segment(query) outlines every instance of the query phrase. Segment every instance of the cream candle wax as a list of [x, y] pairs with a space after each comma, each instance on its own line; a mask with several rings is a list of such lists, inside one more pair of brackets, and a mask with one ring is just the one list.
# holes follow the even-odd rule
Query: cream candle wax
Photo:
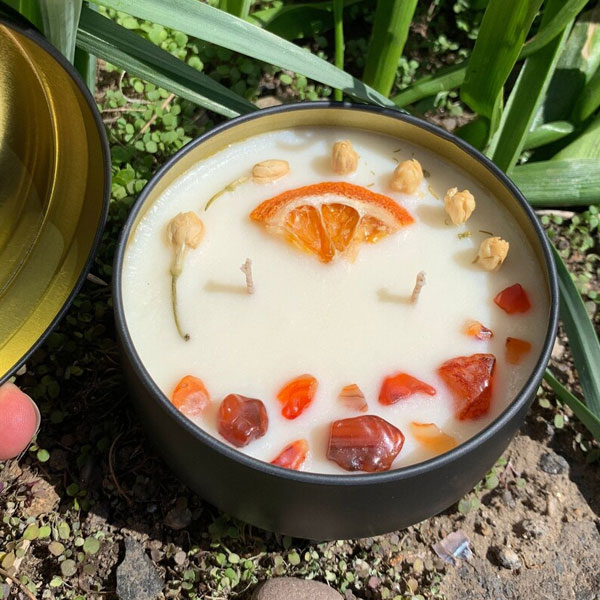
[[[126, 252], [123, 274], [123, 299], [128, 329], [145, 367], [168, 397], [186, 374], [202, 379], [211, 401], [201, 413], [191, 417], [199, 426], [228, 444], [218, 431], [220, 401], [231, 392], [263, 401], [268, 420], [267, 432], [241, 449], [248, 454], [270, 462], [292, 441], [306, 439], [309, 452], [301, 469], [325, 473], [347, 472], [327, 456], [332, 421], [375, 414], [404, 433], [404, 444], [393, 462], [393, 468], [425, 460], [446, 447], [423, 444], [414, 423], [433, 423], [458, 444], [475, 434], [503, 411], [527, 381], [542, 345], [549, 311], [542, 277], [532, 250], [508, 211], [467, 175], [427, 151], [398, 140], [353, 129], [301, 128], [259, 135], [225, 149], [189, 170], [154, 203], [138, 226]], [[389, 197], [414, 220], [375, 243], [363, 243], [354, 251], [354, 260], [339, 254], [326, 264], [305, 253], [249, 217], [262, 202], [293, 189], [325, 182], [344, 182]], [[449, 359], [490, 353], [496, 359], [489, 410], [477, 418], [458, 418], [456, 391], [439, 368]], [[175, 327], [171, 303], [172, 249], [166, 239], [167, 224], [180, 212], [193, 211], [203, 221], [203, 240], [186, 254], [184, 268], [177, 282], [177, 308], [182, 328], [191, 338], [184, 342]], [[287, 382], [305, 373], [317, 380], [313, 401], [294, 419], [285, 418], [277, 395]], [[383, 380], [399, 373], [406, 373], [435, 389], [435, 395], [419, 392], [389, 405], [380, 403]], [[270, 159], [287, 162], [290, 171], [271, 182], [241, 181], [203, 210], [208, 200], [233, 181], [248, 176], [256, 163]], [[497, 272], [486, 271], [485, 257], [474, 264], [480, 245], [493, 234], [511, 243], [508, 257]], [[444, 195], [454, 187], [471, 193], [477, 206], [464, 224], [455, 225], [452, 213], [444, 210]], [[425, 177], [410, 194], [395, 190], [392, 175], [398, 164], [414, 158], [423, 166]], [[526, 290], [531, 306], [527, 312], [509, 314], [493, 301], [499, 292], [518, 283]], [[332, 149], [338, 140], [350, 140], [358, 156], [355, 170], [340, 174], [332, 163]], [[357, 384], [369, 408], [364, 413], [348, 407], [339, 397], [342, 387]], [[506, 360], [509, 336], [532, 345], [516, 365]], [[493, 332], [493, 337], [481, 339], [466, 333], [468, 322], [475, 320]], [[248, 295], [245, 277], [239, 267], [250, 258], [254, 292]], [[410, 301], [418, 272], [424, 272], [426, 281], [416, 302]]]

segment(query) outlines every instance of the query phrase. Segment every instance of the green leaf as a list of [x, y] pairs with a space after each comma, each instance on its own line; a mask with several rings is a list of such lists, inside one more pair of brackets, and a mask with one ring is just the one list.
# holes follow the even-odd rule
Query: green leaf
[[[569, 22], [562, 33], [538, 52], [526, 59], [511, 93], [501, 118], [499, 127], [493, 138], [487, 153], [500, 169], [508, 173], [515, 165], [523, 149], [526, 137], [552, 78], [556, 65], [571, 29], [573, 22]], [[562, 6], [563, 0], [549, 0], [540, 26], [542, 30]]]
[[43, 31], [43, 26], [39, 0], [3, 0], [6, 4], [18, 12], [37, 27], [41, 31]]
[[440, 70], [435, 74], [426, 76], [418, 80], [409, 87], [398, 94], [393, 99], [394, 103], [400, 107], [404, 107], [414, 103], [421, 99], [438, 94], [440, 92], [456, 88], [463, 83], [467, 69], [468, 61], [463, 62]]
[[44, 449], [40, 449], [37, 453], [37, 459], [41, 462], [43, 463], [48, 461], [50, 457], [50, 455], [48, 451]]
[[600, 441], [600, 418], [593, 414], [584, 403], [565, 388], [554, 376], [548, 368], [545, 373], [544, 378], [562, 402], [571, 408], [576, 417], [583, 423], [597, 441]]
[[[335, 58], [334, 63], [336, 67], [343, 70], [344, 66], [344, 40], [343, 17], [343, 0], [333, 0], [334, 35], [335, 45]], [[342, 90], [336, 88], [334, 93], [335, 101], [341, 101], [343, 98], [343, 94]]]
[[248, 16], [251, 4], [251, 0], [222, 0], [220, 8], [231, 14], [236, 17], [244, 19]]
[[520, 53], [527, 34], [543, 0], [490, 0], [482, 21], [478, 37], [468, 65], [464, 83], [461, 88], [461, 98], [472, 110], [494, 122], [497, 118], [502, 89]]
[[[418, 80], [408, 88], [393, 98], [397, 106], [404, 107], [424, 98], [445, 91], [459, 87], [464, 81], [469, 63], [468, 59], [458, 64], [441, 69], [435, 74], [426, 76]], [[558, 13], [544, 29], [540, 31], [525, 44], [521, 50], [518, 59], [522, 60], [533, 54], [552, 41], [581, 10], [587, 4], [587, 0], [567, 0]]]
[[100, 547], [100, 542], [97, 538], [93, 537], [87, 537], [83, 544], [83, 550], [85, 553], [90, 555], [95, 554], [99, 551]]
[[407, 39], [410, 26], [416, 8], [417, 0], [378, 0], [374, 20], [363, 77], [364, 81], [385, 96], [389, 96], [395, 79], [399, 61]]
[[585, 86], [600, 65], [600, 28], [598, 24], [600, 17], [600, 6], [592, 10], [581, 14], [574, 25], [558, 63], [554, 76], [551, 82], [538, 118], [537, 122], [547, 122], [568, 119], [572, 112], [574, 106]]
[[44, 33], [46, 38], [72, 63], [74, 58], [77, 27], [80, 15], [82, 4], [82, 0], [41, 0], [40, 7], [42, 16]]
[[393, 106], [392, 102], [351, 75], [338, 69], [333, 65], [297, 46], [249, 23], [196, 0], [146, 0], [142, 3], [137, 0], [93, 0], [108, 7], [131, 14], [137, 17], [159, 23], [206, 41], [304, 75], [332, 87], [341, 89], [348, 94], [365, 101], [384, 106]]
[[573, 132], [576, 129], [572, 123], [565, 121], [558, 121], [547, 123], [529, 131], [525, 139], [523, 150], [532, 149], [549, 144], [565, 137]]
[[581, 135], [555, 155], [552, 160], [573, 159], [596, 159], [600, 158], [600, 114]]
[[27, 527], [23, 533], [23, 539], [28, 540], [34, 540], [38, 538], [40, 531], [38, 525], [35, 523], [31, 523]]
[[584, 121], [588, 118], [600, 107], [600, 69], [598, 69], [586, 85], [576, 102], [572, 114], [573, 121], [580, 122]]
[[62, 575], [65, 577], [70, 577], [76, 574], [77, 568], [75, 561], [71, 559], [67, 559], [62, 562], [60, 566]]
[[546, 20], [546, 26], [542, 29], [524, 45], [519, 58], [521, 59], [530, 56], [542, 48], [557, 36], [560, 35], [567, 25], [581, 12], [588, 2], [588, 0], [571, 0], [563, 1], [559, 9], [551, 20]]
[[552, 207], [581, 206], [600, 203], [600, 161], [593, 159], [566, 159], [564, 160], [554, 160], [529, 163], [514, 168], [510, 175], [513, 180], [531, 204], [536, 207]]
[[166, 89], [203, 107], [228, 117], [235, 116], [257, 110], [254, 105], [202, 73], [136, 34], [131, 32], [84, 6], [82, 10], [78, 36], [78, 45], [85, 50], [103, 58], [136, 76]]
[[560, 317], [569, 340], [569, 344], [587, 405], [596, 416], [600, 418], [600, 344], [599, 340], [579, 292], [562, 258], [556, 249], [552, 247], [557, 270], [560, 294]]
[[[311, 37], [312, 38], [334, 28], [332, 1], [328, 1], [311, 4], [280, 4], [276, 6], [254, 12], [248, 17], [248, 21], [267, 30], [276, 35], [288, 40]], [[348, 6], [355, 4], [364, 0], [344, 0], [343, 5]]]
[[482, 118], [476, 118], [456, 130], [456, 134], [477, 149], [482, 150], [486, 144], [489, 136], [489, 120]]

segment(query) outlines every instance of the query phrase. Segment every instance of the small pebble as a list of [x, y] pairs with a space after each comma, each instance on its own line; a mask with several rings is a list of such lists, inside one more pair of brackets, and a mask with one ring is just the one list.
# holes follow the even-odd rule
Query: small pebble
[[547, 529], [545, 525], [539, 521], [532, 519], [525, 519], [521, 522], [520, 527], [521, 531], [524, 537], [527, 537], [531, 539], [538, 539], [542, 537], [547, 534]]
[[250, 600], [341, 600], [342, 596], [334, 589], [323, 583], [312, 580], [306, 580], [297, 578], [285, 577], [281, 577], [266, 581], [253, 594]]
[[424, 569], [424, 565], [423, 561], [419, 558], [416, 558], [413, 564], [413, 569], [414, 573], [418, 575], [422, 573]]
[[546, 503], [546, 514], [551, 517], [555, 517], [558, 513], [559, 504], [557, 499], [553, 495], [548, 495]]
[[540, 457], [539, 464], [540, 469], [545, 472], [553, 475], [566, 473], [569, 468], [569, 464], [563, 457], [552, 452], [546, 452]]
[[516, 503], [512, 494], [509, 489], [505, 489], [503, 492], [502, 497], [504, 503], [508, 508], [512, 509], [516, 507]]
[[498, 561], [501, 566], [507, 569], [512, 570], [517, 570], [522, 567], [522, 563], [518, 555], [512, 549], [508, 548], [500, 548], [496, 550], [496, 556]]

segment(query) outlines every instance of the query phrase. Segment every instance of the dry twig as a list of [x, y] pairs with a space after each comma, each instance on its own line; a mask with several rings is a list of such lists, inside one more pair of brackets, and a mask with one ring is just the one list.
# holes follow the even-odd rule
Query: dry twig
[[415, 286], [411, 295], [411, 303], [416, 303], [418, 299], [422, 289], [426, 282], [426, 275], [424, 271], [421, 271], [417, 274]]
[[246, 282], [247, 294], [254, 294], [254, 287], [252, 269], [252, 263], [251, 259], [247, 258], [246, 260], [240, 268], [241, 271], [245, 274]]

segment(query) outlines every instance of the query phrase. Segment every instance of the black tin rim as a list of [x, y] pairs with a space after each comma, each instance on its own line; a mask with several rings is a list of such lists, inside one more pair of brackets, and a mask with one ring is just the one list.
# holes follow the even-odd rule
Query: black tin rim
[[90, 109], [94, 121], [96, 125], [104, 166], [104, 191], [98, 226], [89, 251], [88, 257], [74, 286], [60, 310], [31, 348], [14, 364], [6, 374], [0, 376], [0, 385], [9, 379], [31, 356], [39, 347], [64, 316], [82, 287], [93, 264], [100, 245], [108, 216], [111, 187], [111, 165], [109, 144], [104, 125], [94, 99], [91, 93], [75, 69], [59, 51], [45, 39], [35, 26], [11, 8], [0, 2], [0, 24], [14, 30], [30, 39], [53, 57], [70, 77], [78, 88]]
[[[113, 291], [116, 324], [124, 347], [137, 373], [148, 391], [177, 422], [197, 439], [228, 458], [267, 475], [313, 485], [371, 485], [416, 477], [429, 470], [443, 467], [473, 451], [480, 445], [497, 434], [533, 397], [540, 383], [551, 353], [558, 326], [559, 295], [556, 269], [548, 240], [533, 210], [515, 184], [492, 162], [469, 144], [444, 130], [420, 119], [393, 109], [364, 105], [326, 101], [285, 104], [237, 117], [218, 126], [194, 140], [171, 157], [154, 175], [136, 200], [119, 237], [114, 262]], [[209, 434], [182, 415], [159, 388], [145, 368], [136, 350], [127, 327], [122, 300], [121, 277], [126, 244], [137, 216], [151, 191], [164, 174], [179, 160], [191, 150], [217, 134], [238, 124], [275, 113], [322, 108], [328, 107], [363, 111], [381, 114], [405, 121], [429, 131], [459, 147], [481, 163], [507, 187], [531, 222], [541, 246], [548, 272], [548, 282], [550, 294], [550, 310], [547, 331], [540, 356], [527, 382], [509, 406], [493, 421], [486, 427], [451, 451], [422, 462], [380, 473], [340, 474], [327, 474], [297, 471], [275, 466], [247, 455], [227, 445]]]

